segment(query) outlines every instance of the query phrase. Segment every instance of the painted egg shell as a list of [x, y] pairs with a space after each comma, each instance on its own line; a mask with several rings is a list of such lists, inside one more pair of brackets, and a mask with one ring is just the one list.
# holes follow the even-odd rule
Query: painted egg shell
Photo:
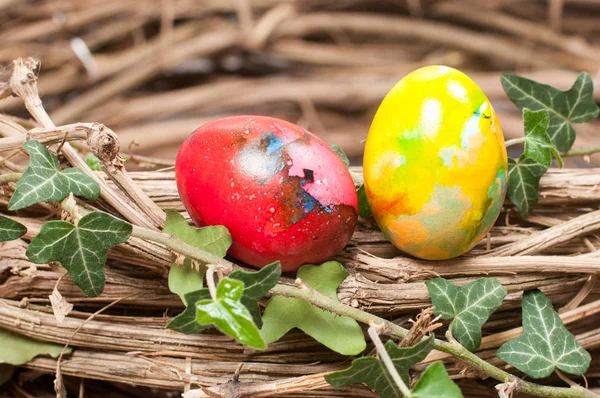
[[217, 120], [203, 125], [191, 134], [181, 146], [176, 161], [176, 177], [178, 189], [183, 202], [193, 221], [198, 225], [224, 225], [231, 232], [233, 243], [228, 254], [258, 268], [280, 259], [283, 271], [292, 271], [307, 263], [318, 264], [330, 258], [347, 244], [353, 233], [357, 222], [358, 202], [353, 181], [343, 162], [326, 143], [305, 129], [291, 123], [270, 117], [252, 116], [237, 116]]
[[364, 157], [364, 176], [367, 198], [377, 222], [388, 239], [401, 250], [419, 258], [434, 260], [448, 259], [465, 253], [485, 237], [499, 215], [506, 191], [507, 157], [503, 135], [497, 116], [482, 90], [468, 76], [457, 70], [443, 66], [428, 66], [412, 72], [396, 84], [381, 103], [369, 130]]

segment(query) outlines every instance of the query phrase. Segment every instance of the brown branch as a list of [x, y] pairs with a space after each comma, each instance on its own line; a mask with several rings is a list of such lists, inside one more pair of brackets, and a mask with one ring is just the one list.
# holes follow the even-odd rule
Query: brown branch
[[494, 250], [486, 255], [491, 257], [525, 255], [531, 255], [539, 253], [545, 249], [570, 240], [576, 237], [580, 237], [600, 229], [600, 209], [592, 212], [582, 215], [560, 224], [547, 229], [530, 237]]
[[87, 140], [92, 124], [90, 123], [77, 123], [75, 124], [67, 125], [49, 129], [37, 128], [29, 131], [25, 134], [15, 135], [0, 139], [0, 152], [9, 150], [19, 148], [28, 141], [32, 140], [36, 140], [45, 145], [51, 145], [61, 143], [66, 139], [67, 141], [82, 140]]
[[117, 135], [110, 129], [98, 123], [93, 123], [88, 138], [88, 144], [93, 153], [98, 157], [102, 169], [111, 179], [143, 212], [153, 223], [156, 226], [160, 228], [164, 227], [166, 216], [165, 212], [152, 201], [144, 191], [136, 184], [133, 181], [124, 168], [123, 161], [119, 156], [119, 140]]
[[[183, 398], [210, 398], [214, 397], [229, 398], [262, 397], [280, 396], [285, 394], [304, 393], [309, 391], [322, 390], [328, 390], [332, 387], [323, 378], [328, 372], [278, 380], [265, 383], [248, 383], [231, 381], [214, 387], [204, 387], [200, 389], [190, 390], [182, 395]], [[364, 396], [372, 396], [366, 390]]]

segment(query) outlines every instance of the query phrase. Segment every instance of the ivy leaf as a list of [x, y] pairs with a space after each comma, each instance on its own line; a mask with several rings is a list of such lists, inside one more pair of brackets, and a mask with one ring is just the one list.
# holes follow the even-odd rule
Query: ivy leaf
[[[268, 302], [262, 318], [263, 322], [262, 334], [267, 344], [278, 340], [293, 328], [297, 328], [329, 348], [344, 355], [355, 355], [361, 352], [367, 347], [362, 330], [357, 322], [349, 318], [336, 315], [318, 308], [299, 299], [274, 296]], [[296, 275], [308, 285], [323, 294], [338, 301], [337, 288], [349, 274], [339, 262], [331, 261], [318, 266], [306, 265], [300, 267]]]
[[132, 225], [103, 212], [92, 212], [81, 218], [77, 226], [64, 221], [51, 221], [44, 224], [39, 233], [31, 242], [26, 253], [31, 261], [37, 264], [43, 264], [53, 261], [59, 261], [69, 273], [73, 281], [87, 296], [94, 297], [103, 292], [105, 280], [105, 266], [108, 249], [127, 240], [132, 232]]
[[517, 208], [522, 216], [527, 216], [538, 202], [539, 190], [539, 182], [541, 178], [545, 173], [548, 168], [531, 159], [526, 158], [524, 155], [517, 160], [510, 158], [508, 160], [508, 182], [507, 195]]
[[185, 295], [203, 288], [203, 279], [205, 274], [205, 270], [203, 267], [198, 270], [191, 265], [191, 260], [186, 258], [183, 265], [172, 264], [169, 271], [168, 281], [168, 285], [171, 292], [178, 295], [185, 304]]
[[96, 171], [101, 171], [100, 161], [93, 153], [89, 152], [86, 157], [85, 160], [86, 163], [91, 170]]
[[[325, 380], [336, 389], [357, 383], [364, 383], [370, 388], [376, 391], [380, 398], [394, 398], [402, 396], [401, 392], [390, 376], [385, 366], [377, 357], [368, 356], [353, 360], [350, 368], [344, 370], [331, 373], [325, 376]], [[412, 366], [421, 361], [426, 357], [433, 348], [434, 340], [434, 335], [422, 340], [412, 347], [400, 348], [390, 340], [386, 342], [385, 347], [398, 373], [406, 385], [410, 385], [409, 380], [409, 370]]]
[[211, 298], [210, 294], [207, 288], [205, 288], [185, 294], [183, 298], [183, 301], [187, 308], [180, 314], [174, 318], [167, 324], [166, 328], [177, 331], [184, 334], [196, 334], [201, 332], [209, 327], [209, 325], [200, 325], [197, 321], [195, 306], [197, 302]]
[[365, 189], [364, 184], [360, 184], [362, 185], [357, 189], [359, 216], [365, 218], [372, 216], [372, 211], [368, 202]]
[[337, 145], [332, 143], [328, 143], [329, 146], [333, 149], [343, 162], [348, 169], [350, 166], [350, 162], [347, 156], [343, 150]]
[[494, 278], [482, 278], [471, 282], [463, 286], [458, 286], [442, 278], [436, 278], [425, 282], [437, 315], [441, 315], [443, 319], [453, 319], [451, 326], [452, 335], [466, 348], [471, 351], [477, 350], [481, 343], [481, 328], [490, 316], [501, 304], [507, 293], [506, 289]]
[[30, 162], [18, 183], [15, 191], [8, 204], [8, 210], [18, 210], [40, 202], [55, 202], [63, 200], [70, 193], [93, 200], [98, 198], [100, 191], [99, 184], [78, 168], [71, 168], [60, 171], [57, 157], [50, 153], [47, 148], [36, 140], [30, 140], [22, 146], [30, 154]]
[[[258, 301], [265, 296], [268, 291], [276, 284], [281, 274], [281, 266], [279, 260], [264, 267], [258, 271], [254, 272], [248, 272], [237, 270], [230, 274], [228, 278], [242, 281], [245, 286], [241, 301], [246, 307], [252, 316], [255, 324], [260, 327], [262, 323]], [[171, 321], [167, 326], [168, 329], [175, 330], [185, 334], [192, 334], [199, 333], [207, 327], [197, 323], [194, 306], [199, 301], [209, 299], [210, 295], [209, 290], [205, 288], [200, 290], [188, 293], [184, 295], [184, 302], [186, 305], [186, 310]]]
[[498, 357], [533, 378], [541, 378], [549, 376], [554, 371], [555, 367], [569, 374], [578, 375], [584, 374], [588, 369], [591, 359], [590, 354], [579, 345], [575, 338], [565, 327], [557, 312], [553, 309], [551, 301], [539, 290], [532, 290], [524, 293], [522, 301], [523, 317], [523, 333], [518, 337], [503, 344], [496, 353]]
[[[55, 358], [59, 356], [63, 348], [63, 345], [38, 341], [0, 328], [0, 364], [21, 365], [28, 362], [39, 355], [49, 355]], [[72, 348], [68, 348], [65, 353], [70, 353]]]
[[166, 211], [166, 223], [163, 232], [168, 233], [178, 238], [184, 242], [220, 257], [224, 257], [232, 242], [231, 236], [226, 227], [222, 226], [215, 226], [199, 228], [189, 225], [183, 216], [179, 212], [168, 209]]
[[583, 123], [594, 119], [598, 116], [599, 110], [593, 98], [593, 82], [591, 76], [584, 72], [579, 74], [574, 84], [569, 90], [563, 91], [552, 86], [540, 83], [514, 74], [504, 73], [501, 78], [502, 85], [509, 98], [521, 110], [528, 108], [534, 111], [547, 110], [549, 114], [549, 124], [548, 133], [553, 143], [560, 152], [565, 152], [570, 149], [575, 139], [575, 131], [571, 123]]
[[216, 289], [216, 299], [212, 299], [202, 300], [196, 303], [197, 317], [198, 324], [213, 324], [222, 332], [248, 346], [257, 349], [265, 349], [266, 345], [247, 308], [242, 304], [241, 300], [244, 290], [244, 282], [228, 278], [223, 278], [218, 285]]
[[553, 154], [561, 168], [564, 165], [561, 157], [547, 133], [549, 116], [547, 110], [531, 111], [526, 108], [523, 112], [525, 136], [524, 156], [537, 162], [546, 167], [550, 167]]
[[416, 398], [462, 398], [463, 396], [458, 386], [450, 379], [442, 362], [438, 361], [427, 367], [425, 371], [424, 371], [411, 392], [411, 397]]
[[276, 285], [281, 275], [281, 265], [279, 261], [276, 261], [255, 272], [247, 272], [240, 270], [236, 270], [229, 275], [229, 278], [242, 281], [245, 286], [243, 295], [241, 301], [246, 307], [251, 314], [256, 325], [262, 327], [262, 321], [258, 301], [264, 297], [270, 289]]
[[[232, 242], [230, 232], [223, 226], [213, 226], [198, 228], [189, 225], [181, 214], [174, 210], [166, 209], [166, 222], [163, 231], [176, 237], [186, 243], [220, 257], [224, 257]], [[198, 290], [203, 288], [203, 279], [205, 272], [204, 268], [198, 271], [193, 267], [190, 259], [186, 258], [183, 265], [172, 264], [170, 270], [168, 280], [170, 291], [179, 295], [185, 304], [185, 294]]]
[[0, 215], [0, 242], [9, 241], [17, 239], [22, 236], [27, 232], [27, 228], [23, 225], [9, 218]]

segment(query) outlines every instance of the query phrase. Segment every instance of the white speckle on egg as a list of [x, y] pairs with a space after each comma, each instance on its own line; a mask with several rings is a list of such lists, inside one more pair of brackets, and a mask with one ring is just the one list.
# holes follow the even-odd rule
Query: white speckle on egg
[[421, 112], [421, 116], [419, 124], [422, 132], [425, 137], [430, 138], [435, 138], [440, 128], [442, 120], [442, 105], [437, 99], [429, 98], [423, 102]]
[[462, 102], [468, 102], [468, 93], [465, 87], [460, 83], [454, 80], [452, 80], [447, 83], [448, 90], [450, 95], [458, 100]]

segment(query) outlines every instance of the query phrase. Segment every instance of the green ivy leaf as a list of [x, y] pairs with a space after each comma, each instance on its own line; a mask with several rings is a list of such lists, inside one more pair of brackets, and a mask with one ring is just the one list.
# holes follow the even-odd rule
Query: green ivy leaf
[[31, 261], [37, 264], [43, 264], [53, 261], [59, 261], [69, 273], [73, 281], [87, 296], [94, 297], [103, 292], [105, 280], [105, 266], [108, 249], [127, 240], [132, 232], [132, 225], [103, 212], [92, 212], [81, 218], [77, 226], [64, 221], [51, 221], [44, 224], [39, 233], [31, 242], [26, 253]]
[[350, 162], [347, 156], [341, 148], [337, 145], [332, 143], [328, 143], [329, 146], [333, 149], [343, 162], [348, 169], [350, 166]]
[[359, 216], [365, 218], [372, 216], [372, 211], [368, 202], [365, 189], [364, 184], [360, 184], [362, 185], [357, 189]]
[[517, 160], [510, 158], [508, 160], [508, 182], [507, 195], [517, 208], [522, 216], [527, 216], [538, 202], [539, 190], [539, 182], [542, 176], [544, 175], [548, 168], [531, 159], [526, 158], [522, 156]]
[[212, 324], [225, 334], [252, 348], [263, 349], [267, 347], [247, 308], [242, 304], [241, 300], [244, 290], [244, 282], [228, 278], [223, 278], [220, 282], [216, 289], [216, 299], [212, 299], [202, 300], [196, 303], [197, 317], [198, 323], [205, 325]]
[[[258, 301], [265, 296], [270, 289], [275, 286], [281, 274], [281, 266], [279, 260], [264, 267], [258, 271], [254, 272], [248, 272], [237, 270], [230, 274], [228, 278], [242, 281], [245, 286], [241, 301], [246, 307], [252, 316], [255, 324], [260, 327], [262, 323]], [[209, 290], [205, 288], [200, 290], [188, 293], [184, 295], [184, 302], [186, 305], [186, 310], [171, 321], [167, 326], [168, 329], [175, 330], [185, 334], [192, 334], [199, 333], [208, 327], [201, 325], [196, 321], [196, 313], [194, 307], [198, 301], [209, 299], [210, 295]]]
[[27, 228], [23, 225], [9, 218], [0, 215], [0, 242], [9, 241], [17, 239], [22, 236], [27, 232]]
[[481, 343], [481, 328], [490, 316], [501, 304], [508, 291], [494, 278], [482, 278], [471, 282], [463, 286], [458, 286], [442, 278], [436, 278], [425, 282], [437, 315], [441, 315], [443, 319], [453, 319], [451, 326], [452, 335], [466, 348], [471, 351], [477, 350]]
[[[383, 363], [376, 357], [368, 356], [353, 360], [350, 368], [340, 371], [334, 372], [325, 376], [325, 380], [336, 389], [357, 383], [364, 383], [370, 388], [376, 391], [380, 398], [396, 398], [402, 396], [401, 392], [392, 379]], [[398, 373], [406, 385], [410, 385], [409, 380], [409, 370], [412, 366], [421, 361], [426, 357], [433, 348], [434, 340], [433, 335], [428, 338], [423, 339], [413, 347], [400, 348], [390, 340], [386, 342], [385, 347]]]
[[593, 82], [591, 76], [584, 72], [579, 74], [577, 79], [569, 90], [563, 91], [552, 86], [540, 83], [514, 74], [504, 73], [501, 78], [502, 85], [509, 98], [521, 110], [528, 108], [534, 111], [547, 110], [549, 114], [549, 124], [548, 133], [553, 143], [560, 152], [565, 152], [570, 149], [575, 139], [575, 131], [571, 123], [583, 123], [594, 119], [598, 116], [599, 110], [593, 98]]
[[565, 327], [557, 312], [553, 309], [551, 301], [539, 290], [532, 290], [524, 293], [522, 301], [523, 317], [523, 333], [518, 337], [503, 344], [496, 353], [498, 357], [533, 378], [542, 378], [551, 375], [555, 367], [569, 374], [578, 375], [584, 374], [588, 369], [591, 359], [590, 354], [579, 345], [575, 338]]
[[168, 233], [178, 238], [184, 242], [220, 257], [224, 257], [232, 242], [231, 236], [226, 227], [222, 226], [214, 226], [199, 228], [189, 225], [181, 214], [174, 210], [166, 209], [166, 223], [163, 232]]
[[31, 140], [24, 144], [22, 148], [30, 154], [30, 162], [18, 183], [15, 191], [8, 204], [8, 210], [18, 210], [40, 202], [54, 202], [61, 201], [71, 193], [92, 200], [97, 199], [100, 193], [100, 188], [96, 181], [77, 168], [71, 168], [60, 171], [57, 157], [50, 153], [46, 147], [37, 141]]
[[185, 295], [192, 292], [202, 289], [204, 284], [203, 280], [205, 273], [205, 268], [201, 267], [199, 271], [191, 265], [191, 260], [186, 258], [183, 265], [172, 264], [169, 271], [168, 281], [168, 285], [171, 292], [178, 295], [185, 304]]
[[523, 113], [525, 135], [524, 156], [527, 158], [532, 159], [546, 167], [550, 167], [553, 154], [561, 168], [564, 165], [561, 157], [547, 133], [549, 116], [547, 110], [534, 111], [524, 108]]
[[93, 153], [89, 152], [86, 157], [85, 160], [86, 163], [91, 170], [96, 171], [101, 171], [100, 161]]
[[211, 298], [210, 294], [207, 288], [205, 288], [185, 294], [183, 300], [184, 304], [186, 305], [186, 309], [180, 314], [174, 318], [167, 324], [166, 328], [185, 334], [196, 334], [201, 332], [209, 327], [209, 325], [200, 325], [197, 321], [195, 306], [197, 302]]
[[[223, 226], [213, 226], [198, 228], [189, 225], [181, 214], [174, 210], [166, 209], [166, 222], [163, 231], [176, 237], [186, 243], [220, 257], [224, 257], [232, 242], [230, 232]], [[170, 270], [168, 280], [170, 291], [179, 295], [183, 302], [186, 303], [184, 295], [203, 288], [204, 269], [198, 271], [193, 267], [189, 258], [186, 258], [183, 265], [172, 264]]]
[[242, 281], [245, 286], [243, 295], [241, 301], [246, 307], [251, 314], [256, 325], [262, 327], [262, 321], [258, 301], [264, 297], [270, 289], [276, 285], [281, 275], [281, 265], [279, 261], [276, 261], [255, 272], [247, 272], [240, 270], [236, 270], [229, 275], [229, 278]]
[[[55, 358], [59, 356], [63, 348], [63, 345], [38, 341], [0, 328], [0, 363], [15, 365], [23, 365], [39, 355], [49, 355]], [[66, 353], [70, 353], [72, 348], [68, 348]]]
[[[264, 311], [262, 334], [267, 344], [278, 340], [293, 328], [297, 328], [329, 348], [344, 355], [355, 355], [361, 352], [367, 347], [362, 330], [357, 322], [349, 318], [336, 315], [318, 308], [299, 299], [277, 296], [270, 299]], [[302, 279], [305, 283], [326, 296], [338, 300], [337, 293], [338, 287], [349, 274], [339, 262], [331, 261], [318, 266], [308, 265], [301, 266], [297, 273], [297, 277]]]
[[427, 367], [411, 391], [411, 397], [416, 398], [462, 398], [463, 396], [458, 386], [450, 379], [442, 362], [438, 361]]

